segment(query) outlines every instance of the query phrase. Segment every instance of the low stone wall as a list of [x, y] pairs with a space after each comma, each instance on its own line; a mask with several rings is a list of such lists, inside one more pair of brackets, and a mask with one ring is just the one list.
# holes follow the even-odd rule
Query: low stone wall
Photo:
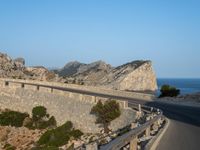
[[[46, 87], [33, 81], [33, 82], [26, 81], [20, 80], [20, 82], [17, 80], [11, 80], [13, 81], [2, 79], [4, 80], [0, 80], [0, 109], [8, 109], [25, 112], [31, 113], [32, 108], [35, 106], [41, 105], [46, 107], [50, 115], [54, 115], [58, 123], [58, 125], [62, 124], [68, 120], [72, 121], [74, 123], [75, 127], [80, 129], [84, 132], [95, 133], [100, 131], [102, 129], [97, 125], [95, 123], [95, 116], [91, 115], [90, 112], [91, 108], [101, 99], [104, 102], [107, 98], [98, 97], [90, 95], [73, 92], [67, 91], [60, 89], [56, 89], [52, 87]], [[128, 108], [127, 101], [122, 101], [116, 100], [120, 105], [121, 110], [123, 114], [117, 119], [112, 122], [111, 127], [112, 130], [116, 130], [125, 126], [133, 122], [135, 118], [135, 113], [132, 109]], [[34, 85], [29, 84], [34, 82]], [[45, 84], [47, 85], [51, 83]]]
[[77, 90], [81, 90], [91, 92], [102, 94], [104, 94], [123, 97], [134, 99], [143, 100], [151, 100], [155, 98], [155, 95], [151, 94], [147, 94], [136, 92], [132, 92], [116, 90], [108, 89], [99, 87], [89, 86], [80, 85], [72, 84], [68, 84], [56, 82], [52, 82], [40, 81], [30, 80], [8, 79], [1, 78], [0, 81], [20, 82], [25, 83], [35, 84], [42, 85], [56, 86], [59, 87], [68, 88]]

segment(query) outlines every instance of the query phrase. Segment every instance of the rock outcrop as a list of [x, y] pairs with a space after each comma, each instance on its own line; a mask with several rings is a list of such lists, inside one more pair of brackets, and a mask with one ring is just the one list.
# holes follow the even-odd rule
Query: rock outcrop
[[25, 64], [25, 60], [22, 58], [12, 59], [6, 54], [0, 53], [0, 77], [3, 78], [8, 78], [25, 79], [40, 80], [51, 81], [51, 80], [55, 81], [59, 80], [55, 73], [50, 71], [47, 69], [43, 67], [26, 67]]
[[66, 65], [62, 69], [54, 71], [57, 73], [61, 76], [66, 78], [67, 82], [72, 83], [77, 83], [81, 84], [97, 86], [101, 86], [109, 88], [121, 90], [138, 91], [153, 91], [157, 90], [157, 85], [156, 76], [153, 70], [151, 61], [134, 61], [117, 67], [113, 67], [110, 65], [102, 61], [98, 61], [90, 64], [85, 64], [77, 62], [71, 62]]
[[99, 71], [105, 71], [103, 72], [107, 71], [107, 72], [111, 70], [111, 65], [107, 64], [106, 63], [102, 61], [98, 61], [88, 64], [81, 63], [77, 61], [73, 61], [68, 63], [61, 69], [56, 71], [56, 69], [55, 72], [57, 72], [60, 76], [69, 77], [75, 77], [82, 76], [82, 78], [87, 77], [85, 76], [90, 74], [88, 73], [97, 73]]
[[24, 58], [18, 58], [13, 60], [6, 54], [0, 53], [0, 77], [6, 78], [27, 79], [37, 80], [44, 81], [52, 81], [69, 83], [89, 85], [94, 86], [98, 86], [115, 89], [121, 90], [136, 91], [155, 91], [157, 88], [156, 76], [153, 70], [151, 61], [134, 61], [117, 67], [113, 67], [110, 65], [102, 61], [98, 61], [88, 64], [81, 63], [76, 61], [68, 63], [61, 69], [50, 71], [44, 67], [40, 66], [34, 67], [26, 67]]
[[153, 91], [157, 90], [157, 85], [156, 76], [153, 70], [151, 61], [134, 61], [115, 68], [108, 74], [107, 82], [106, 79], [103, 83], [103, 85], [105, 85], [108, 87], [116, 89], [134, 91]]
[[35, 143], [39, 140], [40, 136], [44, 133], [45, 130], [30, 130], [27, 128], [23, 127], [17, 128], [18, 127], [4, 126], [0, 126], [0, 149], [4, 149], [3, 147], [8, 144], [16, 148], [17, 149], [23, 150], [28, 149], [32, 149], [30, 148], [34, 147], [34, 143]]

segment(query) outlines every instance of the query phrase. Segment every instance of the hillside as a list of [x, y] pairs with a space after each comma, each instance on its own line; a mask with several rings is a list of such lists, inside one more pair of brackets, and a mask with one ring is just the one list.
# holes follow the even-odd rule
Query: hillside
[[133, 61], [122, 65], [117, 67], [113, 67], [110, 65], [102, 61], [99, 61], [88, 64], [84, 64], [76, 61], [67, 63], [64, 67], [58, 70], [54, 71], [66, 79], [68, 83], [75, 83], [87, 85], [100, 86], [109, 88], [122, 90], [137, 91], [154, 91], [157, 89], [157, 85], [156, 76], [153, 70], [151, 61], [143, 61], [139, 60], [141, 61]]
[[66, 64], [63, 68], [51, 71], [42, 66], [29, 67], [25, 66], [25, 60], [22, 58], [12, 59], [6, 54], [0, 53], [0, 77], [5, 78], [28, 79], [44, 81], [52, 81], [70, 83], [77, 84], [81, 84], [93, 86], [98, 86], [106, 88], [116, 89], [120, 90], [137, 91], [154, 91], [157, 89], [157, 85], [156, 76], [153, 70], [151, 61], [142, 61], [144, 60], [133, 61], [116, 67], [112, 67], [111, 65], [106, 63], [103, 61], [97, 61], [89, 64], [81, 63], [77, 61], [70, 62]]
[[3, 78], [8, 78], [25, 79], [39, 80], [44, 81], [42, 80], [49, 81], [53, 81], [57, 80], [56, 74], [50, 71], [44, 67], [42, 66], [29, 67], [25, 66], [25, 60], [22, 58], [13, 59], [6, 54], [0, 53], [0, 77]]

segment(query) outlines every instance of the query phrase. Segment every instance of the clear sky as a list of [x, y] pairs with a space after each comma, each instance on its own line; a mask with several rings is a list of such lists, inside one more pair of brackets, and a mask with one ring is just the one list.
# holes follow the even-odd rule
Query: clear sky
[[87, 63], [97, 60], [103, 60], [115, 66], [137, 59], [145, 59], [152, 60], [154, 65], [155, 70], [158, 77], [174, 77], [189, 78], [191, 77], [200, 78], [200, 0], [118, 0], [38, 0], [0, 0], [0, 51], [6, 53], [12, 57], [25, 57], [27, 65], [42, 65], [48, 67], [61, 67], [69, 61], [76, 60]]

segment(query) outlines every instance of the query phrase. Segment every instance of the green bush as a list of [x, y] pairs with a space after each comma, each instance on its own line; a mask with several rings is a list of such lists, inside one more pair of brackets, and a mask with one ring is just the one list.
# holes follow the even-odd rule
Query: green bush
[[175, 97], [179, 95], [180, 94], [180, 90], [175, 88], [176, 87], [173, 87], [169, 85], [163, 85], [160, 90], [161, 93], [159, 97]]
[[45, 107], [41, 106], [37, 106], [33, 108], [32, 111], [32, 124], [29, 124], [31, 125], [26, 127], [29, 127], [31, 129], [43, 129], [47, 128], [56, 127], [56, 121], [54, 116], [51, 116], [51, 118], [47, 112], [47, 109]]
[[37, 121], [45, 117], [47, 117], [47, 111], [45, 107], [41, 106], [37, 106], [33, 108], [32, 111], [32, 117], [34, 121]]
[[51, 116], [48, 121], [48, 126], [50, 127], [52, 127], [50, 126], [55, 127], [57, 124], [56, 120], [54, 116]]
[[17, 127], [21, 127], [23, 124], [24, 119], [27, 117], [28, 117], [30, 116], [26, 113], [23, 113], [15, 111], [4, 111], [6, 112], [2, 112], [0, 115], [0, 125], [4, 126], [8, 126], [8, 125]]
[[32, 109], [32, 118], [28, 118], [31, 120], [26, 121], [24, 119], [29, 117], [29, 114], [25, 113], [23, 113], [15, 111], [11, 111], [11, 110], [3, 112], [0, 115], [0, 125], [4, 126], [8, 126], [8, 125], [12, 126], [19, 127], [23, 126], [24, 120], [26, 123], [25, 122], [24, 126], [30, 129], [39, 129], [52, 128], [56, 127], [56, 121], [54, 116], [51, 116], [49, 119], [49, 114], [47, 114], [47, 111], [45, 107], [41, 106], [37, 106]]
[[67, 122], [61, 126], [51, 130], [46, 131], [40, 138], [38, 142], [39, 145], [52, 146], [57, 146], [57, 147], [67, 144], [68, 140], [69, 142], [70, 137], [70, 133], [72, 130], [73, 125], [72, 124], [69, 120], [68, 122]]
[[70, 135], [76, 139], [80, 138], [83, 134], [80, 130], [76, 129], [77, 130], [72, 130], [70, 134]]
[[38, 142], [36, 142], [40, 145], [38, 146], [46, 147], [50, 146], [59, 147], [63, 145], [67, 144], [71, 136], [72, 137], [73, 137], [77, 139], [78, 138], [84, 134], [79, 130], [77, 130], [73, 129], [73, 125], [72, 122], [69, 121], [67, 122], [61, 126], [58, 127], [54, 129], [46, 131], [40, 138]]
[[96, 123], [102, 124], [104, 128], [104, 130], [107, 134], [110, 131], [108, 127], [110, 125], [111, 121], [117, 118], [121, 115], [119, 104], [114, 100], [109, 100], [104, 103], [106, 104], [102, 104], [102, 103], [100, 100], [91, 110], [91, 114], [92, 114], [96, 115], [97, 119], [96, 117]]
[[39, 147], [34, 147], [30, 150], [59, 150], [59, 148], [54, 146], [37, 146]]

